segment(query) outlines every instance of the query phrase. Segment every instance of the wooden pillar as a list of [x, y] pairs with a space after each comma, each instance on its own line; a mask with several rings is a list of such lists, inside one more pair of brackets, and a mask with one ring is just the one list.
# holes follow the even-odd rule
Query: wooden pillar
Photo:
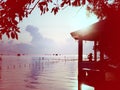
[[82, 61], [83, 51], [83, 40], [81, 39], [79, 39], [78, 44], [78, 75], [80, 73], [81, 69], [80, 64], [83, 60]]
[[101, 42], [100, 43], [100, 61], [103, 61], [104, 59], [104, 53], [102, 47], [103, 49], [103, 46]]
[[83, 40], [81, 39], [79, 39], [78, 44], [78, 62], [82, 62], [83, 49]]
[[103, 61], [104, 59], [104, 54], [102, 50], [100, 52], [100, 61]]
[[94, 41], [94, 61], [97, 61], [97, 41]]
[[84, 77], [82, 69], [80, 66], [80, 64], [83, 60], [82, 61], [83, 51], [83, 41], [84, 40], [80, 39], [78, 41], [78, 90], [82, 90], [81, 89], [82, 78]]

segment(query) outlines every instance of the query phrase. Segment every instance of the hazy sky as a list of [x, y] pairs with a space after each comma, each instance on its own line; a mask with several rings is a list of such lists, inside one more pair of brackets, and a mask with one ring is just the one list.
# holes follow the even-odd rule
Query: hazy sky
[[70, 32], [84, 28], [87, 26], [88, 26], [95, 22], [96, 18], [96, 17], [93, 16], [89, 17], [86, 16], [86, 12], [84, 8], [70, 8], [68, 7], [63, 10], [58, 12], [57, 15], [53, 15], [53, 13], [47, 13], [41, 16], [40, 13], [39, 9], [37, 8], [35, 9], [29, 17], [23, 20], [24, 21], [20, 23], [21, 30], [25, 30], [25, 29], [27, 25], [31, 25], [35, 27], [39, 28], [39, 32], [45, 37], [52, 39], [57, 42], [61, 43], [62, 41], [62, 43], [66, 40], [64, 39], [70, 38]]
[[[21, 30], [21, 32], [19, 35], [19, 40], [8, 40], [5, 42], [6, 38], [1, 44], [5, 47], [7, 48], [8, 47], [12, 45], [17, 50], [19, 50], [15, 52], [35, 53], [53, 53], [70, 54], [77, 54], [77, 41], [74, 40], [70, 35], [70, 33], [77, 30], [81, 30], [86, 27], [97, 21], [97, 18], [93, 15], [92, 15], [89, 17], [86, 16], [86, 12], [84, 7], [82, 8], [74, 8], [68, 7], [63, 10], [61, 10], [55, 15], [52, 13], [47, 13], [41, 16], [38, 8], [36, 8], [28, 18], [24, 18], [22, 22], [20, 22], [19, 26]], [[89, 42], [86, 47], [86, 48], [90, 47], [91, 45]], [[86, 49], [86, 51], [84, 52], [86, 52], [90, 51]], [[10, 51], [13, 51], [11, 50], [13, 49], [9, 48]], [[6, 44], [5, 46], [2, 44]]]

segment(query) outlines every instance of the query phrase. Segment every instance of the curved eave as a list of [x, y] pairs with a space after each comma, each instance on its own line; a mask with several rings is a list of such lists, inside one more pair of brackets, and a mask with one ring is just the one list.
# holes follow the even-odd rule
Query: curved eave
[[78, 34], [80, 33], [74, 32], [72, 32], [70, 33], [72, 37], [76, 40], [82, 39], [82, 35]]
[[103, 26], [105, 25], [103, 24], [107, 23], [103, 20], [103, 21], [98, 22], [94, 24], [93, 24], [87, 28], [85, 29], [87, 30], [80, 30], [73, 32], [70, 33], [72, 37], [76, 40], [82, 39], [83, 40], [87, 40], [92, 41], [101, 39], [100, 38], [101, 35], [102, 37], [103, 29], [107, 28]]

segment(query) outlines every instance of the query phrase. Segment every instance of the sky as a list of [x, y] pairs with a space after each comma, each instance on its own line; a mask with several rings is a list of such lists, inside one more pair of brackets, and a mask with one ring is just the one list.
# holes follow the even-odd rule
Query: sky
[[[21, 32], [19, 35], [19, 40], [10, 40], [12, 39], [7, 40], [6, 38], [1, 41], [0, 42], [1, 46], [5, 48], [0, 48], [2, 52], [7, 53], [13, 52], [14, 53], [19, 53], [38, 54], [51, 54], [55, 53], [64, 54], [77, 54], [78, 52], [78, 43], [71, 37], [70, 33], [77, 30], [84, 30], [84, 28], [86, 28], [90, 25], [98, 21], [97, 18], [93, 14], [88, 17], [86, 13], [87, 13], [84, 7], [83, 8], [77, 7], [68, 7], [62, 10], [60, 10], [55, 16], [54, 14], [49, 12], [43, 15], [40, 15], [40, 12], [38, 8], [35, 8], [33, 12], [27, 17], [29, 18], [24, 18], [23, 21], [20, 22], [18, 26], [20, 27]], [[86, 54], [92, 51], [88, 49], [92, 46], [92, 43], [84, 42], [85, 43], [84, 47], [85, 46], [84, 54]]]

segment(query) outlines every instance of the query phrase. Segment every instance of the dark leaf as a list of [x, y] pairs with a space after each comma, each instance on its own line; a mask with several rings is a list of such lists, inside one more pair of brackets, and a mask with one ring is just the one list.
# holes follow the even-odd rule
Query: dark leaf
[[87, 10], [90, 11], [92, 9], [88, 6], [87, 5]]
[[6, 32], [7, 37], [10, 38], [9, 32]]
[[34, 3], [35, 0], [31, 0], [31, 3]]
[[18, 35], [15, 31], [14, 35], [15, 33], [15, 37], [18, 41]]
[[12, 20], [12, 22], [16, 25], [19, 23], [15, 20]]
[[17, 27], [16, 32], [20, 33], [19, 27], [18, 29]]
[[37, 5], [40, 5], [38, 7], [40, 8], [41, 14], [41, 15], [50, 9], [48, 9], [48, 5], [47, 1], [42, 1], [44, 2], [41, 2]]
[[15, 37], [15, 33], [13, 32], [11, 32], [11, 36], [13, 40]]
[[86, 0], [90, 3], [92, 3], [93, 0]]
[[59, 7], [54, 7], [53, 9], [52, 7], [51, 14], [53, 11], [54, 15], [56, 15], [57, 11], [58, 13]]
[[47, 2], [45, 1], [42, 2], [41, 3], [40, 1], [39, 6], [44, 6], [44, 5], [48, 6]]
[[49, 11], [48, 7], [47, 6], [46, 11]]
[[52, 0], [47, 0], [47, 2], [51, 2], [52, 4]]
[[69, 7], [71, 5], [71, 1], [69, 0], [68, 1]]
[[53, 12], [55, 8], [52, 8], [51, 13]]
[[0, 32], [0, 40], [2, 40], [2, 34]]
[[22, 17], [23, 16], [19, 15], [19, 21], [22, 21]]
[[82, 5], [85, 5], [86, 1], [87, 0], [82, 0]]
[[65, 2], [62, 2], [61, 7], [64, 7]]
[[6, 29], [2, 29], [1, 31], [3, 35], [4, 34], [6, 33]]
[[74, 0], [76, 1], [72, 2], [72, 5], [75, 6], [80, 6], [80, 0]]
[[61, 2], [61, 7], [64, 7], [65, 4], [68, 4], [70, 6], [71, 5], [71, 1], [69, 0], [63, 0], [62, 4]]
[[42, 13], [43, 11], [43, 6], [39, 6], [39, 7], [41, 11]]
[[27, 12], [26, 12], [26, 16], [27, 18], [29, 13]]

